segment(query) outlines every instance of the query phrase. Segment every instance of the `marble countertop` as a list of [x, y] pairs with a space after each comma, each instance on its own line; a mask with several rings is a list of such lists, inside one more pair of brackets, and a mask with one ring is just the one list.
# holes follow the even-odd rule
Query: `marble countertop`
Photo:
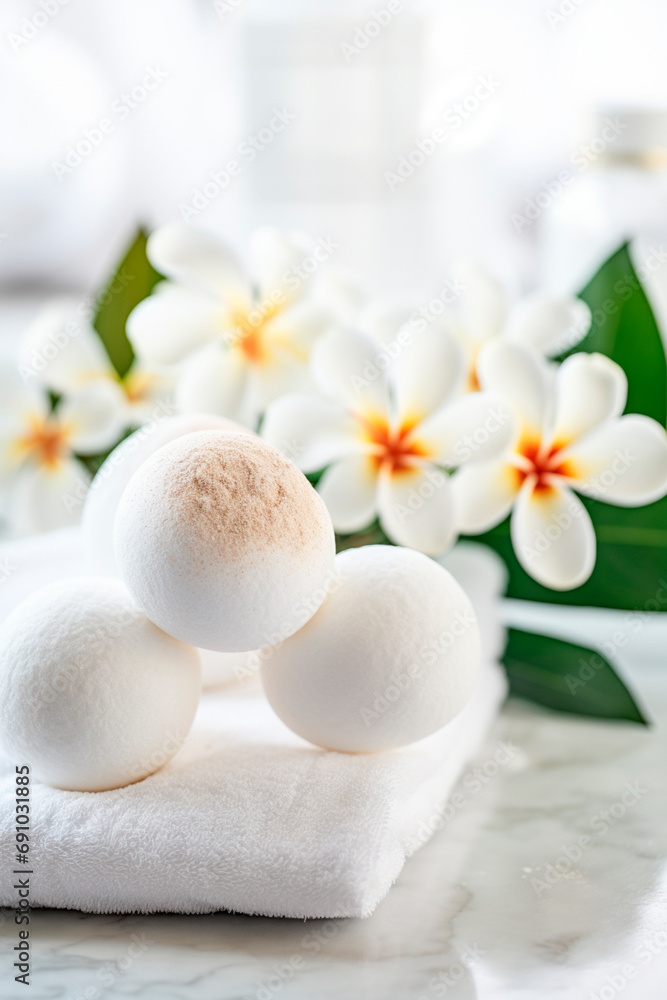
[[[518, 701], [507, 703], [484, 752], [463, 778], [463, 804], [407, 864], [391, 892], [367, 920], [298, 921], [219, 914], [200, 916], [103, 916], [48, 910], [33, 912], [31, 989], [13, 983], [11, 950], [16, 939], [12, 913], [5, 911], [1, 928], [2, 997], [63, 998], [141, 997], [146, 998], [293, 1000], [435, 1000], [439, 997], [521, 1000], [557, 998], [662, 1000], [667, 993], [667, 804], [665, 795], [667, 748], [667, 668], [661, 660], [665, 634], [652, 655], [636, 645], [625, 653], [625, 669], [655, 724], [648, 731], [632, 725], [594, 722], [553, 714]], [[519, 748], [506, 767], [483, 769], [500, 740]], [[573, 632], [591, 630], [582, 618]]]

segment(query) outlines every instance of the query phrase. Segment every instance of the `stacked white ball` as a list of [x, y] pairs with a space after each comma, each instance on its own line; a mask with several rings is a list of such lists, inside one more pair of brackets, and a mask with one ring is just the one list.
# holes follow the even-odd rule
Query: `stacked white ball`
[[[180, 414], [154, 420], [138, 429], [114, 449], [98, 471], [84, 501], [81, 524], [83, 548], [88, 571], [92, 574], [107, 575], [120, 578], [114, 547], [114, 524], [118, 505], [125, 489], [132, 476], [147, 459], [164, 445], [179, 437], [196, 431], [216, 429], [245, 434], [253, 433], [244, 427], [228, 419], [210, 414]], [[204, 689], [234, 682], [245, 673], [244, 654], [230, 654], [217, 651], [200, 649], [203, 685]]]
[[471, 603], [458, 583], [442, 566], [414, 550], [389, 546], [367, 546], [346, 551], [336, 556], [336, 575], [328, 598], [308, 623], [267, 657], [261, 671], [265, 692], [275, 712], [290, 729], [309, 741], [329, 749], [354, 752], [386, 750], [418, 741], [446, 725], [465, 707], [475, 689], [480, 655], [479, 631]]
[[77, 578], [43, 588], [15, 609], [0, 629], [0, 736], [6, 753], [19, 764], [29, 764], [33, 778], [59, 788], [82, 791], [100, 791], [134, 783], [155, 771], [176, 753], [190, 729], [200, 696], [201, 676], [198, 652], [161, 631], [136, 608], [121, 582], [107, 578]]
[[115, 521], [115, 550], [122, 577], [140, 608], [166, 632], [200, 647], [223, 651], [244, 651], [275, 644], [297, 631], [324, 599], [326, 582], [333, 570], [335, 544], [331, 519], [321, 498], [292, 462], [256, 436], [202, 430], [179, 438], [160, 449], [137, 470], [122, 495]]

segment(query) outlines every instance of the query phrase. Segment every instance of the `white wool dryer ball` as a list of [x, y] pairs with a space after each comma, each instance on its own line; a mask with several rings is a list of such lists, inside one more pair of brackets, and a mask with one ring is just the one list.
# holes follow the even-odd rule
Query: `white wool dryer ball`
[[227, 419], [208, 414], [184, 414], [157, 419], [146, 424], [125, 439], [112, 451], [98, 471], [86, 495], [82, 515], [82, 541], [87, 568], [90, 573], [120, 577], [114, 550], [113, 527], [117, 507], [125, 487], [136, 470], [155, 452], [164, 445], [180, 436], [200, 430], [213, 429], [251, 433], [245, 428]]
[[388, 750], [418, 741], [446, 725], [465, 707], [475, 689], [480, 659], [479, 630], [472, 606], [463, 589], [444, 568], [423, 554], [407, 548], [377, 545], [349, 549], [338, 555], [329, 596], [311, 620], [300, 631], [274, 650], [261, 667], [265, 693], [276, 714], [292, 731], [315, 744], [334, 750], [353, 752]]
[[176, 753], [191, 727], [200, 696], [201, 672], [197, 651], [162, 632], [136, 608], [122, 582], [109, 578], [75, 578], [43, 587], [15, 609], [0, 628], [0, 739], [11, 762], [29, 765], [34, 779], [59, 788], [80, 791], [101, 791], [130, 784], [154, 772]]
[[[161, 418], [147, 423], [125, 439], [112, 451], [98, 471], [86, 495], [83, 507], [81, 527], [83, 550], [87, 571], [92, 574], [120, 577], [114, 549], [113, 526], [118, 503], [129, 480], [142, 463], [163, 445], [185, 434], [204, 429], [216, 429], [248, 434], [253, 432], [231, 420], [211, 414], [183, 414]], [[229, 658], [225, 653], [201, 650], [202, 680], [205, 689], [231, 683], [244, 676], [236, 659]]]
[[228, 652], [252, 650], [281, 641], [302, 626], [325, 599], [325, 585], [333, 570], [335, 547], [333, 528], [324, 502], [297, 467], [274, 448], [255, 436], [217, 431], [202, 431], [181, 437], [163, 447], [139, 468], [124, 491], [118, 508], [114, 527], [116, 556], [124, 580], [137, 603], [156, 624], [175, 637], [199, 647]]

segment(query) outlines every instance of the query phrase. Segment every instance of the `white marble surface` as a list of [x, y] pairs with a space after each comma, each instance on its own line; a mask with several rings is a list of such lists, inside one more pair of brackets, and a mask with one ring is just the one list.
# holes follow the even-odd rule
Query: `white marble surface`
[[[667, 808], [665, 798], [667, 746], [667, 666], [645, 652], [640, 656], [625, 656], [633, 684], [656, 724], [648, 731], [630, 725], [590, 722], [551, 714], [520, 702], [508, 703], [478, 763], [489, 761], [500, 739], [520, 748], [509, 764], [483, 780], [469, 772], [460, 785], [463, 803], [444, 827], [407, 863], [392, 891], [368, 920], [294, 921], [219, 914], [207, 916], [97, 916], [65, 911], [37, 911], [32, 915], [33, 967], [31, 989], [13, 983], [11, 950], [15, 942], [15, 926], [8, 910], [2, 925], [2, 998], [124, 997], [223, 1000], [248, 997], [287, 1000], [416, 1000], [442, 997], [514, 1000], [581, 998], [661, 1000], [667, 995]], [[580, 857], [563, 863], [563, 855], [584, 835], [590, 839]]]

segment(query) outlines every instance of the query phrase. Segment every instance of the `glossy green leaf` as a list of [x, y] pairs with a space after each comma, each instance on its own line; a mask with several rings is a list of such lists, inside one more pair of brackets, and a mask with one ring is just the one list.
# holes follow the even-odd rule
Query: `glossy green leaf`
[[508, 641], [503, 660], [508, 675], [511, 693], [557, 710], [584, 716], [631, 721], [646, 725], [647, 721], [630, 692], [607, 659], [592, 649], [544, 635], [509, 629]]
[[624, 370], [628, 378], [628, 393], [627, 412], [647, 414], [665, 425], [667, 418], [667, 369], [663, 344], [653, 312], [632, 263], [627, 242], [603, 265], [579, 295], [591, 308], [592, 324], [589, 334], [573, 351], [601, 352], [614, 359]]
[[127, 318], [134, 307], [148, 296], [161, 276], [151, 265], [146, 255], [147, 233], [141, 228], [103, 291], [97, 297], [97, 309], [94, 317], [93, 324], [118, 375], [122, 377], [127, 373], [134, 359], [134, 353], [125, 331]]

